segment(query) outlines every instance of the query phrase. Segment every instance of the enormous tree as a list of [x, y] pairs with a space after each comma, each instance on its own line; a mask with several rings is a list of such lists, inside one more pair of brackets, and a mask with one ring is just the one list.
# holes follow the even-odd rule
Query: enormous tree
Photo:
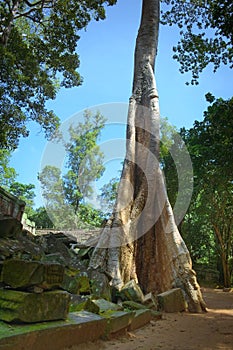
[[155, 58], [157, 53], [160, 13], [160, 0], [143, 0], [141, 21], [136, 43], [133, 88], [132, 95], [129, 102], [126, 155], [123, 167], [114, 213], [105, 226], [91, 259], [90, 268], [94, 269], [101, 267], [111, 278], [111, 283], [114, 288], [119, 289], [128, 281], [133, 279], [139, 283], [144, 292], [162, 292], [174, 287], [182, 287], [188, 303], [189, 310], [199, 312], [205, 308], [200, 289], [196, 279], [196, 275], [192, 268], [189, 252], [178, 231], [170, 204], [168, 200], [162, 173], [159, 166], [159, 105], [154, 73]]
[[0, 51], [1, 73], [0, 98], [1, 107], [0, 118], [0, 146], [12, 149], [17, 147], [20, 136], [28, 137], [27, 123], [32, 120], [37, 122], [45, 132], [46, 136], [52, 135], [58, 124], [58, 119], [52, 111], [47, 110], [45, 102], [49, 99], [54, 99], [59, 87], [71, 87], [81, 85], [82, 79], [77, 71], [79, 64], [79, 57], [76, 50], [80, 30], [86, 27], [92, 18], [99, 20], [105, 18], [104, 4], [113, 5], [117, 0], [83, 0], [79, 1], [73, 0], [39, 0], [35, 1], [25, 0], [5, 0], [0, 2]]
[[180, 34], [181, 38], [177, 46], [173, 48], [175, 52], [174, 58], [180, 63], [180, 70], [182, 73], [190, 71], [192, 74], [191, 84], [198, 84], [199, 75], [208, 64], [212, 64], [215, 72], [222, 64], [228, 65], [231, 69], [233, 65], [233, 5], [231, 0], [161, 0], [167, 5], [162, 14], [162, 24], [176, 25], [181, 29]]

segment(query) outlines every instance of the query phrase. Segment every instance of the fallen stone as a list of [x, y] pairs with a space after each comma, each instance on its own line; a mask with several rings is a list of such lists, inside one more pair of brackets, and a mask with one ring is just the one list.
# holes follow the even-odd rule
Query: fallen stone
[[109, 301], [111, 300], [111, 291], [109, 283], [109, 280], [105, 273], [102, 272], [96, 269], [90, 269], [86, 272], [88, 272], [88, 276], [90, 281], [91, 287], [91, 294], [95, 296], [95, 297], [102, 298]]
[[157, 301], [154, 295], [150, 292], [151, 293], [146, 294], [143, 301], [143, 305], [144, 305], [148, 308], [155, 309], [156, 311], [158, 307], [157, 302]]
[[132, 320], [130, 325], [129, 326], [129, 330], [133, 331], [134, 330], [144, 326], [149, 323], [152, 319], [152, 315], [150, 310], [148, 309], [145, 309], [141, 310], [136, 310], [135, 313], [134, 317]]
[[6, 217], [1, 219], [0, 220], [0, 237], [8, 237], [10, 238], [15, 237], [22, 234], [22, 227], [23, 227], [19, 220], [15, 219], [17, 218], [10, 217]]
[[86, 273], [73, 269], [65, 269], [64, 278], [61, 286], [64, 290], [68, 291], [73, 294], [91, 295], [91, 289], [89, 279]]
[[92, 300], [92, 302], [96, 304], [99, 308], [99, 312], [100, 314], [109, 310], [115, 311], [119, 311], [124, 309], [121, 306], [111, 302], [107, 301], [104, 299], [98, 299], [96, 300]]
[[75, 303], [72, 303], [71, 309], [73, 313], [75, 311], [80, 311], [84, 310], [95, 314], [99, 314], [100, 310], [99, 306], [95, 303], [89, 298], [87, 299], [79, 302], [77, 299]]
[[118, 332], [123, 330], [127, 330], [127, 329], [131, 323], [134, 317], [134, 312], [115, 311], [111, 311], [109, 312], [103, 313], [102, 316], [107, 318], [107, 325], [105, 335], [106, 338], [109, 338], [110, 335]]
[[[11, 327], [3, 323], [1, 326], [3, 332], [0, 333], [0, 349], [5, 350], [33, 350], [50, 349], [63, 350], [66, 348], [70, 348], [79, 344], [88, 342], [89, 341], [94, 341], [104, 336], [107, 322], [107, 320], [97, 315], [84, 311], [82, 312], [78, 312], [70, 313], [66, 321], [54, 321], [29, 325], [26, 324], [22, 326], [12, 324]], [[82, 348], [85, 349], [85, 344]]]
[[148, 309], [145, 305], [138, 303], [137, 303], [133, 301], [124, 301], [123, 303], [122, 301], [122, 306], [127, 309], [133, 310], [137, 310]]
[[75, 312], [79, 311], [84, 310], [83, 307], [80, 307], [80, 304], [82, 304], [88, 300], [89, 298], [89, 297], [81, 295], [73, 294], [71, 294], [71, 300], [69, 310], [69, 312]]
[[59, 264], [46, 264], [36, 261], [27, 261], [16, 259], [10, 259], [4, 261], [3, 265], [2, 274], [2, 280], [5, 284], [10, 286], [12, 288], [26, 288], [31, 286], [36, 285], [45, 289], [48, 289], [56, 287], [60, 287], [62, 283], [64, 275], [64, 267]]
[[131, 280], [123, 286], [123, 287], [118, 293], [118, 295], [123, 301], [130, 300], [137, 302], [142, 303], [144, 299], [144, 296], [142, 291], [138, 284], [133, 280]]
[[187, 307], [185, 299], [181, 289], [179, 288], [174, 288], [158, 295], [157, 294], [159, 309], [161, 310], [170, 313], [176, 312], [180, 312], [186, 310]]
[[38, 294], [34, 293], [29, 293], [20, 291], [16, 291], [7, 289], [0, 289], [0, 319], [7, 322], [19, 322], [30, 323], [47, 321], [63, 319], [66, 319], [68, 313], [70, 300], [70, 294], [64, 291], [51, 291]]

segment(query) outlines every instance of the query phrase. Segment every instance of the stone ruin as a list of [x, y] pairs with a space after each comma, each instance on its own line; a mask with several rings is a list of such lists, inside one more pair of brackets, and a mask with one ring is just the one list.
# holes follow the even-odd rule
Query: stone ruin
[[109, 282], [109, 277], [101, 271], [88, 269], [90, 255], [94, 249], [86, 244], [77, 244], [77, 238], [69, 234], [60, 232], [34, 235], [22, 227], [21, 221], [25, 204], [16, 198], [0, 188], [0, 321], [15, 323], [34, 323], [47, 321], [64, 320], [68, 317], [69, 313], [82, 311], [97, 314], [112, 320], [112, 327], [116, 331], [119, 327], [118, 323], [113, 327], [115, 317], [122, 317], [122, 313], [126, 313], [126, 317], [130, 323], [132, 329], [141, 325], [154, 317], [161, 317], [157, 310], [160, 308], [169, 312], [186, 310], [186, 304], [181, 291], [177, 289], [165, 295], [155, 296], [151, 293], [144, 296], [139, 286], [133, 281], [129, 281], [122, 289], [114, 300], [117, 303], [112, 303], [112, 293]]

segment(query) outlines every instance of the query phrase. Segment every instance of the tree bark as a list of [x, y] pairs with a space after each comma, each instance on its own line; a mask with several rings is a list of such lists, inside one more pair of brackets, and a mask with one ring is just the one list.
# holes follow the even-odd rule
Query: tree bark
[[178, 231], [167, 195], [162, 173], [159, 166], [159, 105], [154, 73], [155, 58], [157, 53], [160, 10], [160, 0], [144, 0], [142, 6], [142, 16], [136, 42], [134, 69], [133, 91], [129, 102], [126, 155], [123, 167], [114, 213], [103, 230], [100, 238], [91, 258], [90, 268], [102, 268], [112, 278], [111, 283], [113, 287], [119, 289], [132, 278], [139, 283], [144, 293], [150, 292], [159, 293], [175, 287], [180, 287], [184, 292], [190, 311], [199, 312], [206, 309], [192, 264], [188, 250]]

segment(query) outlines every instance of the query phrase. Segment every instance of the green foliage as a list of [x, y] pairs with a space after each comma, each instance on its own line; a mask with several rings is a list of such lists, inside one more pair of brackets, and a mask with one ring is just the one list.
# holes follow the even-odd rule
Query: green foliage
[[67, 157], [67, 162], [66, 166], [68, 169], [67, 173], [62, 174], [61, 170], [53, 166], [46, 166], [39, 175], [39, 179], [41, 183], [43, 195], [46, 202], [46, 209], [49, 216], [56, 228], [65, 228], [67, 229], [99, 227], [103, 220], [103, 215], [101, 211], [95, 209], [90, 205], [85, 203], [85, 198], [93, 194], [92, 186], [94, 181], [101, 177], [104, 170], [103, 161], [103, 155], [97, 142], [104, 124], [105, 120], [100, 113], [93, 115], [87, 110], [84, 114], [84, 121], [79, 123], [76, 127], [70, 125], [69, 132], [69, 142], [66, 143]]
[[80, 204], [79, 209], [77, 213], [78, 217], [78, 227], [86, 229], [84, 228], [94, 229], [102, 226], [102, 224], [104, 220], [104, 215], [102, 211], [94, 208], [89, 204]]
[[[195, 121], [193, 128], [189, 130], [182, 129], [181, 134], [187, 145], [192, 159], [194, 170], [194, 193], [192, 203], [186, 221], [191, 223], [191, 229], [197, 232], [196, 247], [198, 246], [199, 234], [207, 242], [209, 236], [209, 247], [208, 251], [213, 248], [220, 258], [224, 275], [224, 285], [229, 287], [231, 275], [233, 270], [233, 224], [232, 220], [233, 214], [233, 180], [232, 176], [233, 172], [232, 158], [233, 148], [233, 98], [227, 100], [219, 99], [215, 100], [209, 93], [207, 97], [212, 103], [204, 114], [204, 120], [201, 122]], [[213, 242], [213, 233], [215, 236], [215, 248]], [[186, 233], [190, 229], [188, 225]]]
[[45, 208], [46, 207], [40, 207], [36, 209], [35, 209], [31, 216], [30, 217], [31, 220], [35, 222], [36, 228], [53, 228], [53, 224], [49, 217]]
[[69, 141], [66, 145], [66, 148], [68, 156], [67, 166], [69, 170], [64, 177], [64, 187], [68, 203], [72, 205], [76, 210], [85, 197], [91, 196], [93, 192], [92, 186], [94, 181], [95, 181], [101, 177], [105, 169], [103, 165], [104, 154], [101, 152], [100, 148], [97, 144], [101, 131], [104, 126], [105, 120], [103, 116], [99, 113], [93, 116], [88, 110], [84, 114], [84, 121], [79, 123], [76, 127], [71, 126], [69, 129], [70, 136]]
[[55, 97], [59, 87], [69, 87], [78, 86], [82, 83], [82, 79], [77, 71], [79, 64], [79, 57], [76, 50], [80, 30], [86, 27], [92, 18], [98, 21], [105, 18], [104, 5], [115, 5], [116, 0], [85, 0], [80, 1], [72, 0], [40, 0], [36, 1], [20, 0], [6, 0], [0, 2], [0, 51], [1, 73], [0, 98], [1, 108], [0, 129], [1, 127], [0, 146], [11, 149], [17, 148], [19, 136], [27, 137], [29, 133], [26, 126], [29, 120], [35, 121], [41, 125], [47, 137], [51, 136], [58, 126], [58, 119], [52, 111], [47, 110], [46, 101]]
[[9, 192], [16, 196], [18, 198], [22, 200], [26, 203], [25, 212], [27, 215], [29, 219], [33, 213], [33, 209], [35, 193], [34, 194], [35, 185], [31, 184], [24, 184], [17, 182], [12, 182], [8, 189], [10, 191]]
[[14, 182], [17, 175], [15, 169], [11, 167], [9, 167], [9, 164], [11, 155], [10, 151], [2, 149], [0, 149], [0, 185], [6, 189]]
[[175, 55], [173, 56], [180, 64], [180, 69], [181, 73], [191, 71], [192, 75], [191, 84], [198, 84], [199, 75], [208, 64], [212, 64], [215, 72], [222, 64], [228, 65], [231, 69], [233, 65], [233, 5], [231, 0], [162, 0], [166, 4], [165, 9], [162, 13], [161, 20], [162, 24], [177, 25], [181, 30], [180, 32], [181, 38], [177, 46], [173, 48]]
[[119, 182], [119, 178], [115, 177], [111, 179], [109, 179], [111, 180], [100, 189], [101, 192], [98, 198], [99, 198], [102, 212], [104, 213], [106, 217], [110, 217], [113, 212], [114, 208], [114, 205], [116, 201], [117, 195], [118, 186]]

